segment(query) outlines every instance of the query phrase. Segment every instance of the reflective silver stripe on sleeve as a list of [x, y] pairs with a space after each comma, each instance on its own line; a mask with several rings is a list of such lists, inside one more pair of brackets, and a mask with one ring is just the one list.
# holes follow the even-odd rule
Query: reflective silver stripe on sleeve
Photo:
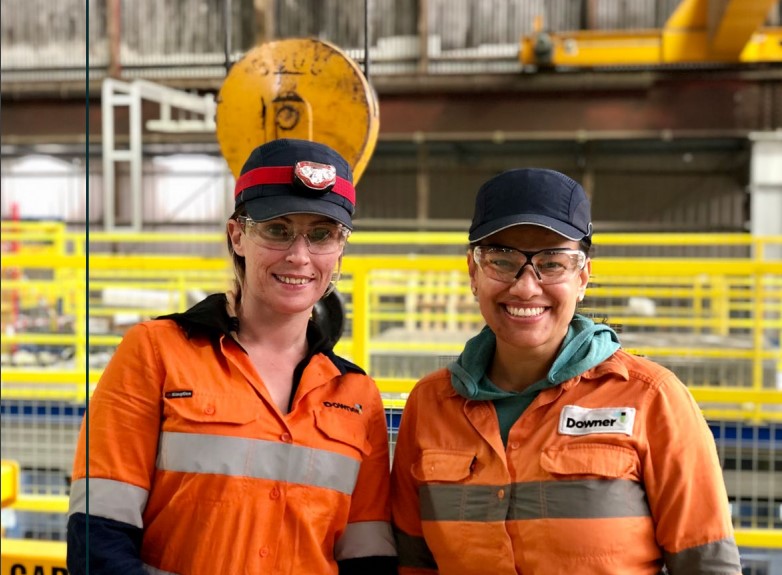
[[151, 575], [179, 575], [176, 573], [162, 570], [146, 564], [144, 563], [143, 568], [145, 572]]
[[676, 553], [664, 552], [665, 562], [670, 575], [678, 575], [692, 573], [697, 573], [705, 575], [720, 575], [741, 573], [740, 557], [736, 543], [732, 538], [727, 538], [703, 545], [686, 549]]
[[622, 479], [613, 480], [583, 480], [521, 483], [513, 484], [511, 488], [511, 503], [508, 520], [518, 520], [548, 518], [573, 519], [642, 517], [650, 516], [650, 512], [643, 487], [640, 483]]
[[424, 538], [410, 535], [398, 529], [393, 529], [397, 544], [400, 567], [419, 568], [437, 570], [437, 564]]
[[347, 456], [324, 450], [278, 442], [235, 437], [171, 432], [162, 432], [157, 462], [158, 469], [172, 471], [239, 476], [273, 480], [331, 489], [350, 495], [354, 489], [361, 462]]
[[575, 481], [559, 481], [518, 483], [508, 486], [423, 484], [419, 489], [421, 519], [436, 521], [465, 521], [486, 522], [512, 520], [526, 520], [548, 518], [598, 518], [645, 517], [650, 515], [645, 492], [639, 483], [626, 480], [579, 480]]
[[336, 560], [340, 560], [373, 556], [397, 556], [393, 533], [389, 522], [375, 521], [361, 522], [349, 523], [341, 536], [335, 544], [334, 555]]
[[[127, 483], [114, 480], [95, 478], [89, 478], [89, 515], [99, 516], [132, 525], [139, 528], [143, 527], [142, 516], [148, 497], [148, 490]], [[87, 479], [80, 479], [73, 482], [71, 486], [68, 516], [77, 513], [87, 513]]]

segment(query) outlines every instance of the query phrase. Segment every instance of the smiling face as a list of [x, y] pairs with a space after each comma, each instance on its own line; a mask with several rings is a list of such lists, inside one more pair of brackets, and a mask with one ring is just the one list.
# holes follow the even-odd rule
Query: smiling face
[[[242, 290], [243, 304], [281, 314], [311, 313], [312, 308], [325, 292], [342, 254], [342, 248], [328, 254], [311, 254], [306, 239], [299, 234], [287, 249], [273, 249], [259, 245], [249, 237], [238, 221], [229, 219], [228, 231], [235, 254], [245, 258], [245, 274]], [[334, 221], [319, 215], [303, 214], [293, 214], [274, 219], [270, 222], [293, 229], [296, 233], [309, 231], [324, 223], [330, 224]]]
[[[472, 287], [476, 293], [481, 313], [487, 324], [496, 335], [498, 348], [503, 347], [513, 348], [514, 355], [550, 361], [554, 358], [564, 338], [578, 302], [583, 296], [591, 270], [591, 261], [587, 260], [583, 269], [561, 283], [545, 284], [539, 281], [530, 265], [526, 266], [520, 277], [514, 283], [506, 283], [487, 276], [474, 261], [471, 250], [467, 257]], [[579, 249], [579, 242], [569, 240], [550, 230], [535, 225], [520, 225], [503, 230], [480, 241], [480, 245], [502, 246], [529, 252], [555, 248]]]

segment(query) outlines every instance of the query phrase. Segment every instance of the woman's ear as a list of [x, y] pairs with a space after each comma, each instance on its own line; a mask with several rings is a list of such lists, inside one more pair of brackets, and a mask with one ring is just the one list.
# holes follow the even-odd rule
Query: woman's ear
[[585, 265], [583, 269], [579, 274], [580, 284], [578, 291], [578, 302], [582, 302], [585, 296], [585, 291], [588, 285], [589, 280], [591, 276], [591, 260], [592, 259], [588, 258]]
[[473, 257], [473, 253], [471, 249], [468, 249], [466, 256], [467, 260], [468, 269], [471, 283], [474, 287], [475, 280], [476, 268], [477, 266], [475, 262]]
[[470, 280], [470, 284], [471, 290], [474, 296], [477, 296], [477, 286], [476, 279], [477, 265], [474, 260], [472, 250], [467, 250], [467, 261]]
[[332, 272], [331, 280], [330, 280], [332, 284], [336, 284], [340, 280], [341, 276], [341, 269], [343, 254], [340, 254], [338, 259]]
[[243, 235], [241, 225], [236, 219], [230, 219], [227, 223], [227, 233], [230, 239], [234, 253], [243, 257], [245, 256], [242, 243]]

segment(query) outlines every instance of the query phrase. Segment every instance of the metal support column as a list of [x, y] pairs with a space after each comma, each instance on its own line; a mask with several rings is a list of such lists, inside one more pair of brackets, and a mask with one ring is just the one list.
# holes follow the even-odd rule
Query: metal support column
[[[782, 235], [782, 130], [765, 132], [754, 132], [749, 135], [752, 145], [751, 169], [749, 190], [750, 196], [750, 230], [753, 235], [763, 236], [772, 235]], [[782, 259], [782, 248], [778, 246], [768, 246], [764, 259]]]
[[[753, 236], [774, 236], [782, 235], [782, 129], [771, 132], [751, 132], [752, 150], [749, 191], [750, 195], [750, 230]], [[757, 343], [764, 342], [763, 346], [769, 345], [778, 349], [782, 344], [782, 329], [766, 330], [756, 334]], [[762, 255], [763, 260], [782, 260], [782, 246], [770, 244], [766, 246], [766, 250]], [[778, 361], [776, 367], [775, 387], [782, 391], [782, 361]], [[755, 300], [756, 313], [774, 316], [773, 312], [763, 310], [764, 302], [761, 297]], [[782, 570], [782, 557], [778, 567]], [[755, 367], [762, 370], [762, 364]], [[756, 258], [760, 254], [754, 254]]]
[[130, 84], [112, 79], [107, 79], [103, 81], [102, 90], [101, 110], [102, 116], [102, 150], [103, 172], [104, 230], [111, 231], [116, 229], [115, 221], [116, 215], [116, 177], [115, 166], [117, 162], [130, 160], [130, 150], [124, 149], [117, 149], [115, 145], [115, 134], [114, 113], [116, 107], [127, 107], [131, 105]]

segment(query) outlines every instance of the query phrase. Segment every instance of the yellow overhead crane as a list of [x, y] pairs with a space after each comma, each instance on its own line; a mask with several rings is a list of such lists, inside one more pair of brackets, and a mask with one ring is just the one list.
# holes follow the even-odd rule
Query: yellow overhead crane
[[549, 33], [539, 29], [532, 35], [524, 37], [521, 42], [520, 59], [523, 64], [544, 67], [562, 67], [585, 68], [620, 66], [642, 66], [647, 67], [688, 64], [715, 64], [782, 63], [782, 27], [761, 27], [777, 0], [682, 0], [662, 29], [617, 31], [581, 31]]

